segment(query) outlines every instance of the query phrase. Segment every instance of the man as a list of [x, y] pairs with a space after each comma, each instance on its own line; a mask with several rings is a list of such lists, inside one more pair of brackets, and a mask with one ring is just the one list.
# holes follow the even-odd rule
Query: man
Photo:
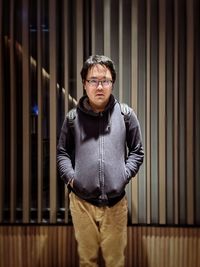
[[[135, 176], [138, 171], [144, 156], [139, 123], [132, 109], [127, 106], [126, 111], [127, 114], [122, 115], [121, 106], [112, 94], [113, 87], [116, 78], [116, 74], [114, 64], [112, 60], [105, 56], [94, 55], [88, 58], [85, 62], [81, 71], [82, 82], [86, 95], [81, 98], [76, 109], [69, 112], [63, 124], [57, 149], [57, 159], [58, 167], [61, 177], [68, 186], [70, 190], [70, 208], [77, 242], [80, 261], [80, 267], [96, 267], [100, 247], [104, 260], [107, 267], [120, 267], [124, 266], [125, 260], [124, 254], [127, 241], [127, 202], [125, 194], [125, 188], [131, 178]], [[128, 155], [126, 155], [126, 144], [128, 149]]]

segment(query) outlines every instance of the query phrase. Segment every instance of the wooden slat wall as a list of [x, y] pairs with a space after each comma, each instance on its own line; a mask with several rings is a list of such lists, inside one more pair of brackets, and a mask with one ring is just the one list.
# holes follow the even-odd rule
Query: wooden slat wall
[[56, 132], [56, 103], [57, 94], [56, 96], [57, 88], [57, 72], [56, 51], [57, 43], [56, 32], [57, 34], [56, 27], [56, 2], [57, 1], [53, 0], [49, 2], [49, 17], [51, 18], [49, 21], [49, 37], [51, 41], [49, 42], [50, 66], [50, 96], [49, 94], [50, 102], [49, 112], [50, 120], [50, 129], [49, 127], [50, 133], [50, 156], [49, 154], [50, 160], [50, 222], [54, 223], [56, 222], [57, 200], [57, 186], [56, 175], [57, 177], [56, 170], [56, 143], [57, 139]]
[[[1, 193], [0, 200], [0, 221], [2, 221], [3, 216], [2, 211], [3, 213], [3, 186], [4, 168], [4, 141], [3, 124], [4, 126], [3, 117], [4, 119], [3, 113], [4, 115], [4, 107], [3, 102], [4, 104], [3, 97], [3, 67], [2, 54], [3, 42], [3, 38], [0, 38], [0, 149], [1, 147], [0, 152], [0, 195]], [[3, 22], [4, 21], [0, 20], [0, 36], [3, 36], [3, 30], [2, 32], [3, 26]], [[3, 13], [2, 10], [2, 0], [0, 0], [0, 16], [1, 18]]]
[[[5, 79], [0, 79], [0, 142], [1, 148], [0, 161], [0, 222], [16, 222], [16, 217], [22, 205], [22, 222], [26, 223], [32, 221], [40, 223], [49, 219], [49, 223], [69, 222], [68, 202], [67, 191], [64, 185], [60, 185], [56, 169], [56, 147], [60, 125], [60, 119], [77, 101], [83, 93], [80, 72], [83, 60], [91, 54], [106, 54], [115, 61], [117, 73], [117, 79], [113, 93], [121, 102], [127, 102], [136, 112], [140, 121], [145, 151], [145, 160], [138, 174], [127, 187], [130, 218], [129, 222], [135, 224], [200, 225], [200, 169], [199, 165], [200, 151], [199, 138], [200, 132], [199, 119], [200, 55], [199, 51], [200, 43], [200, 11], [198, 0], [103, 0], [85, 1], [81, 0], [71, 1], [37, 1], [37, 5], [29, 5], [34, 2], [27, 0], [20, 1], [22, 8], [13, 0], [8, 3], [1, 0], [1, 11], [4, 15], [0, 17], [0, 31], [3, 37], [0, 42], [0, 72], [6, 71]], [[34, 91], [37, 96], [38, 115], [36, 120], [37, 142], [36, 164], [33, 160], [31, 148], [33, 141], [31, 130], [31, 96]], [[37, 200], [34, 202], [30, 186], [34, 184], [31, 172], [35, 165], [37, 169]], [[37, 12], [36, 28], [29, 32], [29, 27]], [[22, 83], [22, 107], [18, 107], [17, 99], [19, 100], [21, 89], [17, 88]], [[36, 39], [37, 49], [29, 50], [29, 45]], [[10, 123], [4, 123], [7, 118], [5, 112], [10, 108]], [[18, 152], [22, 157], [22, 172], [18, 163]], [[3, 149], [5, 139], [9, 147], [10, 154]], [[59, 103], [63, 101], [64, 109], [57, 103], [61, 94], [63, 98]], [[18, 123], [22, 119], [22, 130], [17, 131]], [[49, 147], [44, 149], [44, 134]], [[22, 36], [18, 36], [16, 30], [22, 28]], [[29, 75], [33, 67], [37, 76]], [[18, 5], [18, 12], [21, 16], [15, 14], [15, 5]], [[22, 176], [22, 189], [17, 191]], [[22, 82], [18, 73], [22, 67]], [[43, 114], [45, 106], [48, 114]], [[34, 59], [35, 65], [32, 64], [30, 59]], [[3, 53], [7, 51], [8, 59]], [[6, 190], [7, 196], [2, 195]], [[19, 23], [17, 28], [15, 19]], [[4, 103], [10, 104], [6, 108]], [[24, 194], [22, 198], [17, 194]], [[3, 161], [6, 153], [6, 162]], [[43, 21], [48, 21], [45, 26]], [[36, 83], [37, 89], [33, 88]], [[35, 76], [36, 81], [32, 82]]]
[[[137, 93], [138, 83], [138, 78], [137, 80], [138, 74], [138, 59], [137, 55], [138, 51], [138, 45], [137, 41], [138, 35], [138, 29], [137, 25], [138, 15], [138, 2], [139, 1], [136, 0], [132, 1], [132, 6], [131, 10], [132, 14], [131, 28], [132, 32], [131, 33], [133, 38], [132, 40], [131, 53], [132, 57], [131, 59], [132, 67], [131, 65], [132, 73], [131, 72], [132, 79], [132, 83], [131, 85], [132, 89], [132, 93], [131, 102], [136, 112], [137, 112], [138, 107], [137, 106], [137, 99], [138, 91]], [[138, 211], [138, 183], [139, 175], [137, 175], [132, 181], [132, 194], [131, 201], [131, 220], [134, 224], [138, 222], [138, 215], [137, 217]]]
[[76, 0], [76, 30], [77, 28], [76, 37], [76, 85], [77, 95], [77, 99], [80, 99], [83, 94], [83, 89], [82, 82], [80, 78], [80, 71], [82, 67], [83, 51], [83, 10], [83, 0]]
[[43, 151], [42, 130], [42, 117], [43, 119], [42, 112], [43, 105], [42, 92], [42, 41], [41, 20], [41, 1], [39, 0], [37, 2], [37, 67], [38, 65], [37, 72], [37, 84], [38, 104], [38, 122], [37, 149], [37, 160], [38, 168], [37, 173], [38, 183], [37, 190], [38, 202], [37, 219], [38, 223], [42, 223], [42, 198], [43, 178], [43, 159], [44, 159], [43, 155]]
[[[51, 267], [55, 266], [64, 267], [78, 267], [78, 258], [76, 242], [75, 243], [73, 228], [70, 226], [9, 226], [0, 226], [0, 266], [31, 267]], [[128, 227], [128, 243], [126, 253], [126, 267], [189, 267], [199, 267], [200, 263], [200, 228], [152, 227], [139, 227]], [[104, 266], [101, 263], [100, 267]]]
[[159, 224], [166, 224], [166, 198], [164, 193], [166, 189], [166, 142], [165, 144], [166, 136], [165, 128], [166, 122], [165, 110], [166, 108], [165, 98], [166, 94], [166, 74], [164, 66], [166, 66], [166, 11], [165, 13], [166, 7], [166, 0], [161, 0], [159, 6], [159, 67], [159, 122], [159, 152], [158, 150], [159, 156]]
[[[195, 69], [195, 86], [194, 99], [195, 105], [195, 116], [194, 114], [195, 120], [195, 128], [194, 132], [195, 142], [194, 140], [195, 149], [194, 156], [195, 154], [194, 163], [194, 167], [195, 177], [200, 177], [200, 166], [199, 162], [200, 154], [200, 125], [199, 121], [200, 115], [200, 107], [199, 103], [200, 95], [200, 79], [198, 74], [200, 73], [200, 59], [199, 61], [200, 55], [199, 45], [200, 39], [200, 33], [199, 29], [200, 21], [200, 2], [195, 0], [194, 5], [194, 16], [195, 28], [194, 26], [195, 32], [195, 49], [194, 53], [195, 57], [195, 65], [194, 63]], [[195, 203], [200, 203], [200, 196], [199, 192], [200, 184], [200, 179], [195, 178]], [[195, 208], [196, 223], [200, 223], [200, 205], [196, 205]]]
[[187, 181], [186, 183], [188, 200], [187, 203], [187, 224], [194, 224], [194, 197], [193, 199], [194, 186], [194, 137], [193, 139], [194, 133], [194, 126], [193, 122], [194, 114], [194, 108], [193, 110], [194, 104], [194, 74], [193, 76], [194, 70], [194, 19], [193, 21], [194, 15], [193, 16], [194, 11], [193, 7], [195, 2], [192, 0], [191, 1], [187, 1], [186, 5], [188, 17], [187, 15], [187, 23], [186, 27], [187, 31], [187, 44], [186, 59], [187, 63], [186, 70], [187, 75], [186, 80], [186, 106], [187, 110], [186, 135], [187, 151], [186, 155], [187, 173], [186, 171]]
[[[68, 9], [69, 9], [67, 1], [64, 1], [63, 10], [63, 24], [64, 34], [63, 43], [65, 48], [64, 53], [64, 65], [65, 73], [68, 73], [69, 69], [69, 58], [68, 53], [69, 49], [68, 40], [68, 27], [69, 29], [68, 20], [69, 20], [68, 15]], [[64, 110], [65, 114], [66, 114], [69, 108], [69, 89], [68, 87], [69, 83], [69, 79], [68, 75], [65, 75], [64, 78], [64, 85], [65, 95], [65, 99], [64, 104], [65, 102], [65, 108]], [[66, 186], [64, 190], [65, 200], [65, 222], [68, 223], [68, 205], [69, 207], [68, 198], [68, 190]]]
[[30, 158], [30, 115], [29, 117], [30, 111], [30, 94], [29, 87], [30, 83], [29, 68], [30, 61], [29, 48], [29, 11], [28, 13], [29, 7], [29, 0], [22, 0], [24, 12], [22, 27], [22, 48], [23, 46], [22, 53], [22, 71], [23, 79], [22, 77], [23, 85], [23, 91], [22, 89], [23, 95], [23, 115], [22, 119], [23, 123], [23, 139], [22, 137], [23, 143], [23, 184], [23, 222], [28, 224], [30, 217], [30, 163], [31, 159]]
[[12, 1], [11, 0], [10, 9], [11, 14], [10, 19], [10, 75], [10, 101], [11, 105], [10, 122], [10, 143], [11, 141], [10, 151], [11, 159], [10, 164], [11, 162], [10, 171], [11, 169], [10, 178], [10, 221], [13, 222], [15, 221], [16, 199], [16, 188], [17, 166], [17, 145], [16, 147], [17, 134], [16, 111], [16, 95], [17, 95], [16, 91], [17, 91], [15, 79], [15, 56], [14, 51], [15, 47], [14, 34], [14, 2]]

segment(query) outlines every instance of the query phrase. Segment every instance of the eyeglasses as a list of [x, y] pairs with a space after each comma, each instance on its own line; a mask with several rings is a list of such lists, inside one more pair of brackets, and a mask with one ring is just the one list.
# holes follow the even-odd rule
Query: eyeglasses
[[88, 83], [90, 87], [98, 88], [97, 87], [99, 86], [99, 82], [102, 86], [102, 87], [107, 88], [111, 86], [113, 82], [112, 80], [101, 80], [89, 79], [91, 80], [86, 80]]

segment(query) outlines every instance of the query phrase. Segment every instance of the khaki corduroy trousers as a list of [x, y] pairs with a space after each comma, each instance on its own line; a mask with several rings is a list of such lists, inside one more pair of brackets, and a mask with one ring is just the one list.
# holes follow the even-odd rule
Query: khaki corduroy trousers
[[78, 244], [78, 250], [80, 263], [80, 267], [97, 267], [98, 265], [99, 249], [101, 249], [102, 255], [104, 259], [106, 267], [124, 267], [125, 263], [125, 250], [127, 243], [127, 214], [128, 210], [126, 197], [125, 197], [112, 207], [104, 206], [106, 207], [98, 207], [91, 204], [81, 199], [71, 192], [70, 195], [70, 207], [75, 234], [76, 239]]

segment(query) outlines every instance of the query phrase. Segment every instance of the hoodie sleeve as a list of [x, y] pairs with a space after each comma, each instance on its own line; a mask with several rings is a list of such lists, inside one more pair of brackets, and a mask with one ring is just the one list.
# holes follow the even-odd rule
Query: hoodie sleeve
[[60, 176], [64, 181], [67, 185], [74, 177], [73, 159], [74, 151], [74, 138], [72, 130], [70, 126], [69, 125], [69, 118], [67, 115], [66, 118], [63, 123], [57, 147], [57, 165]]
[[143, 163], [144, 153], [144, 149], [143, 149], [141, 132], [139, 122], [136, 115], [132, 109], [130, 109], [129, 117], [126, 123], [127, 127], [127, 135], [126, 139], [128, 150], [128, 156], [126, 162], [126, 169], [127, 175], [129, 180], [136, 175], [139, 170], [140, 165]]

